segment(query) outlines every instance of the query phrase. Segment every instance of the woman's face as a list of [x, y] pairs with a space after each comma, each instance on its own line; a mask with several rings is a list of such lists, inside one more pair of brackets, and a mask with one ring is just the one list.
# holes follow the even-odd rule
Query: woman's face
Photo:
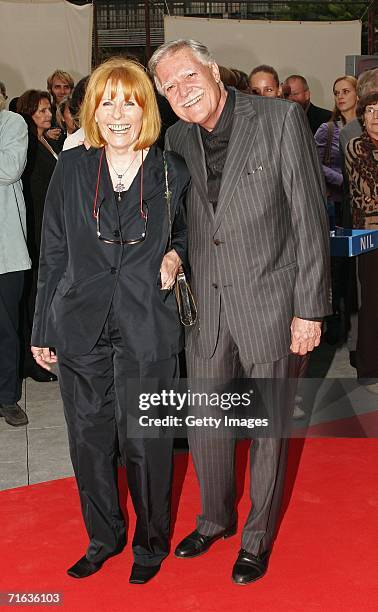
[[280, 94], [280, 88], [277, 84], [272, 74], [265, 72], [261, 71], [252, 75], [249, 81], [251, 94], [267, 97], [278, 97]]
[[63, 117], [67, 131], [68, 134], [73, 134], [76, 130], [76, 126], [68, 106], [67, 104], [64, 109], [63, 116]]
[[42, 133], [51, 127], [51, 120], [52, 116], [51, 109], [51, 105], [49, 99], [44, 98], [39, 101], [38, 108], [32, 116], [32, 118], [37, 127], [38, 133]]
[[365, 110], [364, 117], [364, 121], [367, 132], [370, 137], [376, 142], [378, 142], [378, 102], [371, 104], [367, 105]]
[[335, 103], [338, 109], [342, 114], [355, 109], [357, 102], [357, 96], [356, 91], [352, 84], [347, 81], [343, 79], [339, 81], [335, 84], [334, 89]]
[[115, 97], [111, 99], [111, 81], [108, 80], [101, 100], [95, 112], [95, 119], [101, 134], [109, 147], [121, 150], [124, 149], [133, 148], [140, 135], [142, 124], [143, 110], [137, 103], [133, 97], [126, 101], [124, 97], [123, 89], [121, 83], [118, 83]]

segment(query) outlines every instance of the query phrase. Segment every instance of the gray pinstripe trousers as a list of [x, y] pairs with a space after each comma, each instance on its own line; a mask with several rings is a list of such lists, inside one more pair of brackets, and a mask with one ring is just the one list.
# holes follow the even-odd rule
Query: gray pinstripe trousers
[[[222, 438], [211, 436], [202, 428], [190, 428], [188, 432], [189, 444], [201, 492], [202, 514], [197, 517], [197, 528], [200, 533], [209, 536], [215, 535], [236, 522], [235, 501], [235, 450], [236, 440], [232, 433]], [[253, 554], [257, 555], [271, 548], [280, 511], [287, 460], [287, 450], [288, 440], [279, 438], [256, 438], [251, 442], [250, 455], [251, 487], [250, 495], [252, 506], [243, 529], [242, 538], [242, 548]], [[215, 352], [211, 359], [204, 359], [187, 350], [187, 363], [189, 380], [215, 378], [226, 380], [238, 378], [286, 378], [288, 374], [288, 356], [272, 363], [259, 364], [247, 363], [241, 359], [238, 349], [230, 333], [224, 310], [221, 308], [219, 336]]]

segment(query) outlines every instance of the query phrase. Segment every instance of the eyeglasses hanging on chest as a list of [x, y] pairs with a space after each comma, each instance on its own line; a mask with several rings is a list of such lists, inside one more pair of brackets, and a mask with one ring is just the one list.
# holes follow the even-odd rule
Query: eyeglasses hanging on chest
[[[148, 208], [147, 204], [143, 199], [143, 150], [142, 153], [142, 161], [140, 169], [140, 186], [139, 213], [133, 217], [133, 221], [127, 223], [122, 231], [120, 227], [113, 230], [109, 229], [104, 221], [106, 214], [104, 207], [107, 201], [103, 200], [98, 204], [98, 194], [103, 160], [105, 149], [103, 149], [100, 157], [96, 187], [92, 215], [96, 222], [96, 231], [98, 239], [107, 244], [131, 245], [135, 245], [144, 241], [147, 234]], [[121, 176], [113, 169], [117, 175], [118, 182], [114, 189], [117, 194], [118, 205], [122, 205], [122, 200], [121, 193], [126, 191], [122, 182], [123, 177], [131, 166], [133, 161]]]

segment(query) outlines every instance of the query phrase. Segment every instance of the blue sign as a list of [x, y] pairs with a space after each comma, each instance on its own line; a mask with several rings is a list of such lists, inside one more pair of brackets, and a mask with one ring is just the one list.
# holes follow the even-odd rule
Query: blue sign
[[331, 245], [331, 256], [342, 256], [353, 257], [378, 248], [378, 230], [364, 230], [366, 229], [356, 230], [348, 229], [337, 227], [335, 231], [331, 233], [330, 241]]

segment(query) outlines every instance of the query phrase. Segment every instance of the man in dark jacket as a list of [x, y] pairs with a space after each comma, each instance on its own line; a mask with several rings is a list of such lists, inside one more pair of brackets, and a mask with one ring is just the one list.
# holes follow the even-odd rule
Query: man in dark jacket
[[311, 94], [307, 81], [302, 75], [291, 75], [285, 79], [284, 85], [290, 88], [290, 93], [288, 99], [299, 103], [305, 111], [312, 133], [315, 134], [320, 125], [330, 120], [332, 114], [330, 110], [313, 105], [310, 100]]

